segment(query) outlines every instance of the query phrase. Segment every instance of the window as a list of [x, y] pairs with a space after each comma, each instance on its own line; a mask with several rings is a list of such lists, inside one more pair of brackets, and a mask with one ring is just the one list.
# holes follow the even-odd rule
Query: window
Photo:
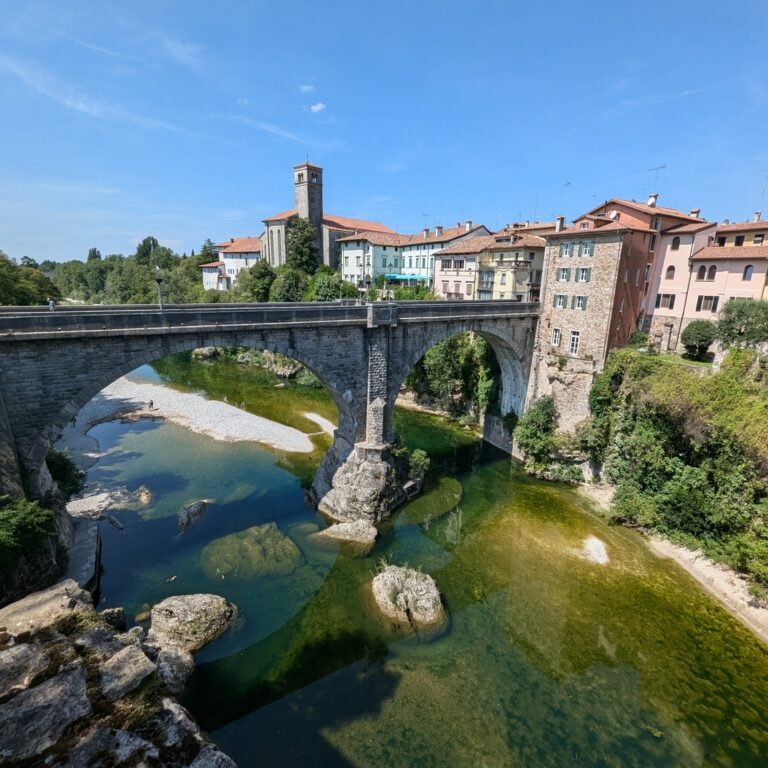
[[470, 283], [466, 283], [466, 295], [471, 297], [472, 293], [472, 284]]
[[656, 243], [656, 237], [658, 236], [654, 232], [651, 236], [649, 249], [651, 252], [655, 251]]
[[717, 266], [713, 265], [709, 268], [707, 280], [714, 280], [716, 275], [716, 267]]
[[553, 299], [553, 306], [556, 308], [567, 308], [567, 296], [563, 294], [556, 294]]
[[445, 294], [449, 293], [448, 292], [448, 282], [446, 281], [442, 281], [442, 292]]
[[680, 238], [679, 236], [675, 236], [672, 240], [671, 246], [671, 250], [677, 251], [680, 247]]
[[570, 268], [559, 268], [557, 271], [557, 282], [566, 282], [570, 280]]
[[562, 243], [560, 247], [560, 256], [565, 257], [571, 257], [573, 252], [573, 243]]
[[635, 285], [638, 286], [640, 285], [640, 270], [639, 267], [636, 271], [636, 281]]
[[505, 286], [506, 286], [506, 283], [507, 273], [502, 271], [500, 281], [500, 285]]
[[653, 220], [653, 224], [652, 227], [654, 230], [660, 230], [661, 228], [661, 217], [659, 216], [655, 216]]
[[737, 235], [735, 238], [735, 246], [743, 246], [745, 240], [745, 236], [743, 235]]
[[743, 271], [743, 281], [747, 281], [751, 280], [753, 272], [753, 265], [746, 265]]
[[666, 271], [665, 278], [668, 280], [674, 279], [675, 275], [675, 267], [673, 266], [669, 266]]
[[553, 328], [552, 332], [551, 343], [553, 347], [559, 347], [561, 339], [561, 330], [558, 328]]
[[574, 355], [578, 353], [580, 335], [580, 331], [571, 331], [570, 335], [569, 348], [569, 354]]
[[656, 308], [660, 308], [673, 309], [675, 301], [675, 294], [657, 294], [656, 299]]
[[313, 183], [317, 183], [318, 181], [318, 174], [314, 172], [312, 172], [311, 177], [311, 182]]
[[706, 267], [703, 265], [699, 267], [697, 274], [697, 280], [705, 280], [706, 278]]
[[589, 227], [589, 223], [587, 222], [582, 222], [580, 225], [580, 229], [588, 229]]
[[459, 281], [455, 281], [454, 284], [454, 294], [460, 295], [461, 288], [461, 284]]
[[594, 241], [586, 241], [581, 244], [581, 255], [585, 257], [590, 257], [594, 255]]
[[587, 304], [587, 297], [582, 295], [574, 296], [572, 300], [572, 308], [580, 310], [586, 310]]
[[619, 313], [623, 313], [624, 305], [625, 298], [623, 296], [620, 301], [619, 309]]
[[578, 271], [577, 282], [589, 282], [591, 277], [591, 268], [580, 268]]
[[719, 297], [717, 296], [699, 296], [697, 300], [696, 309], [697, 312], [701, 311], [716, 312], [718, 307]]
[[726, 237], [724, 236], [719, 236], [717, 239], [717, 245], [720, 247], [724, 247], [726, 244]]
[[383, 251], [387, 252], [385, 251], [387, 251], [387, 246], [383, 246]]
[[761, 233], [762, 234], [755, 234], [753, 237], [752, 244], [756, 246], [763, 245], [765, 237], [765, 235]]
[[298, 181], [299, 183], [303, 183], [304, 179], [304, 175], [301, 171], [298, 175]]
[[624, 283], [626, 284], [628, 281], [629, 274], [629, 270], [625, 268], [624, 273]]
[[395, 267], [399, 267], [399, 259], [396, 257], [394, 260], [394, 265]]
[[455, 259], [453, 263], [453, 267], [458, 270], [464, 268], [464, 260], [462, 259]]

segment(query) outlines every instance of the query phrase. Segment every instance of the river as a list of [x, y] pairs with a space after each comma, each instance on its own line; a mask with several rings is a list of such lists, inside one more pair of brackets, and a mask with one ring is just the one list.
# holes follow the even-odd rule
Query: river
[[[475, 434], [424, 413], [398, 410], [395, 425], [407, 446], [427, 449], [435, 467], [426, 491], [382, 526], [376, 546], [367, 557], [355, 558], [310, 537], [326, 524], [305, 500], [305, 490], [331, 439], [302, 414], [309, 411], [335, 421], [336, 409], [325, 390], [283, 382], [265, 370], [228, 361], [196, 362], [180, 355], [135, 371], [131, 376], [205, 394], [312, 434], [312, 454], [286, 454], [253, 444], [218, 442], [166, 421], [107, 422], [90, 430], [105, 454], [89, 472], [89, 481], [108, 487], [147, 485], [152, 502], [113, 513], [124, 529], [101, 522], [103, 570], [100, 607], [122, 605], [132, 617], [171, 593], [216, 592], [237, 604], [242, 617], [234, 629], [196, 654], [197, 670], [184, 703], [239, 766], [326, 766], [764, 766], [768, 764], [768, 649], [709, 597], [674, 563], [656, 558], [634, 532], [606, 525], [571, 489], [526, 478], [505, 455], [482, 445]], [[436, 579], [451, 618], [449, 632], [432, 642], [399, 637], [375, 617], [367, 587], [381, 562], [418, 566]], [[176, 511], [202, 497], [215, 500], [204, 516], [185, 532], [178, 530]], [[256, 557], [243, 559], [238, 532], [272, 523]]]

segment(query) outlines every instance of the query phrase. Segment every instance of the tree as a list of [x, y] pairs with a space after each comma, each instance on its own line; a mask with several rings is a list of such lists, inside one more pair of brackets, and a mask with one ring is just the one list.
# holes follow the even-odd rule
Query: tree
[[741, 346], [748, 346], [768, 341], [768, 301], [754, 301], [746, 299], [732, 299], [726, 303], [722, 310], [717, 329], [718, 338], [728, 345]]
[[694, 320], [684, 329], [681, 336], [681, 340], [688, 354], [695, 359], [703, 359], [705, 356], [709, 347], [715, 340], [717, 336], [717, 328], [710, 320]]
[[[200, 250], [199, 257], [201, 257], [200, 263], [204, 263], [217, 260], [218, 256], [218, 252], [214, 243], [208, 237], [203, 244]], [[192, 250], [192, 257], [196, 256]]]
[[40, 267], [34, 259], [26, 255], [21, 257], [20, 264], [24, 266], [36, 269]]
[[544, 396], [533, 402], [529, 409], [520, 417], [514, 432], [514, 437], [527, 459], [531, 460], [535, 465], [547, 465], [555, 446], [555, 431], [558, 415], [552, 396]]
[[268, 299], [272, 302], [297, 302], [302, 300], [305, 290], [307, 282], [307, 276], [301, 271], [289, 266], [285, 266], [278, 269], [276, 278], [271, 286]]
[[344, 296], [350, 297], [356, 296], [357, 291], [354, 286], [343, 282], [338, 274], [326, 266], [320, 268], [310, 280], [306, 298], [310, 301], [334, 301]]
[[136, 262], [145, 266], [150, 266], [154, 250], [158, 247], [158, 240], [152, 236], [148, 236], [142, 240], [137, 247], [135, 255]]
[[289, 222], [286, 247], [286, 264], [309, 275], [315, 274], [320, 264], [319, 253], [316, 243], [317, 234], [311, 223], [306, 219], [296, 217]]
[[101, 254], [98, 248], [93, 247], [89, 249], [87, 257], [87, 262], [96, 261], [101, 261]]
[[235, 299], [250, 302], [265, 302], [269, 300], [271, 288], [276, 278], [275, 270], [262, 258], [254, 266], [240, 272], [232, 292]]

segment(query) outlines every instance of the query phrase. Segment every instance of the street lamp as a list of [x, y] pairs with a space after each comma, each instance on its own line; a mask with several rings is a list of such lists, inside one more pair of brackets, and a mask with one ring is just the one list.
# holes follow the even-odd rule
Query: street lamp
[[157, 285], [158, 301], [160, 312], [163, 312], [163, 305], [162, 290], [161, 286], [164, 278], [161, 273], [159, 265], [155, 265], [155, 272], [154, 279]]

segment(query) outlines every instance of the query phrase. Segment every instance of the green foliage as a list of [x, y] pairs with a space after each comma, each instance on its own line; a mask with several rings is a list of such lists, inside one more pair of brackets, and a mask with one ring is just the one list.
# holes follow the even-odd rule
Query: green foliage
[[421, 300], [436, 300], [437, 296], [424, 285], [416, 286], [397, 286], [393, 288], [392, 292], [394, 301]]
[[19, 266], [0, 250], [0, 304], [25, 306], [47, 303], [49, 298], [60, 299], [61, 294], [56, 286], [49, 277], [44, 274], [31, 259]]
[[289, 266], [278, 267], [276, 277], [270, 288], [269, 299], [272, 302], [297, 302], [302, 300], [307, 286], [307, 278], [306, 274], [299, 270]]
[[96, 261], [100, 261], [102, 257], [100, 252], [98, 248], [93, 247], [89, 249], [87, 256], [87, 262]]
[[746, 299], [732, 299], [726, 303], [721, 312], [717, 328], [718, 338], [726, 344], [737, 346], [749, 346], [768, 341], [768, 301], [754, 301]]
[[318, 247], [316, 242], [317, 234], [314, 227], [309, 220], [299, 217], [295, 217], [289, 222], [286, 243], [286, 264], [290, 267], [309, 275], [315, 274], [320, 265], [320, 259]]
[[514, 437], [527, 459], [534, 468], [542, 468], [549, 464], [551, 456], [555, 448], [555, 432], [558, 416], [553, 398], [549, 396], [544, 396], [533, 402], [526, 412], [520, 417], [514, 432]]
[[338, 274], [329, 268], [324, 266], [319, 269], [312, 277], [309, 281], [306, 296], [307, 301], [335, 301], [340, 299], [345, 291], [345, 286], [352, 289], [353, 296], [356, 292], [354, 286], [344, 283]]
[[46, 464], [53, 479], [57, 484], [60, 490], [68, 498], [83, 489], [85, 482], [85, 473], [81, 471], [71, 458], [68, 452], [51, 448], [46, 457]]
[[423, 450], [417, 448], [410, 453], [409, 462], [409, 477], [414, 478], [423, 477], [428, 472], [430, 465], [430, 460], [428, 454]]
[[519, 415], [514, 411], [510, 411], [502, 417], [502, 420], [505, 428], [510, 435], [512, 435], [516, 428], [519, 421]]
[[33, 555], [45, 539], [55, 534], [55, 512], [39, 505], [39, 503], [20, 499], [0, 508], [0, 572], [7, 573], [11, 572], [23, 554]]
[[260, 259], [255, 265], [239, 273], [232, 292], [234, 300], [248, 302], [265, 302], [269, 300], [270, 290], [277, 276], [275, 271], [265, 259]]
[[635, 328], [630, 335], [628, 342], [628, 345], [632, 347], [642, 347], [647, 346], [648, 342], [648, 334], [642, 332]]
[[694, 320], [684, 329], [681, 335], [681, 340], [689, 355], [694, 358], [700, 360], [704, 358], [709, 347], [715, 340], [717, 336], [717, 328], [710, 320]]

